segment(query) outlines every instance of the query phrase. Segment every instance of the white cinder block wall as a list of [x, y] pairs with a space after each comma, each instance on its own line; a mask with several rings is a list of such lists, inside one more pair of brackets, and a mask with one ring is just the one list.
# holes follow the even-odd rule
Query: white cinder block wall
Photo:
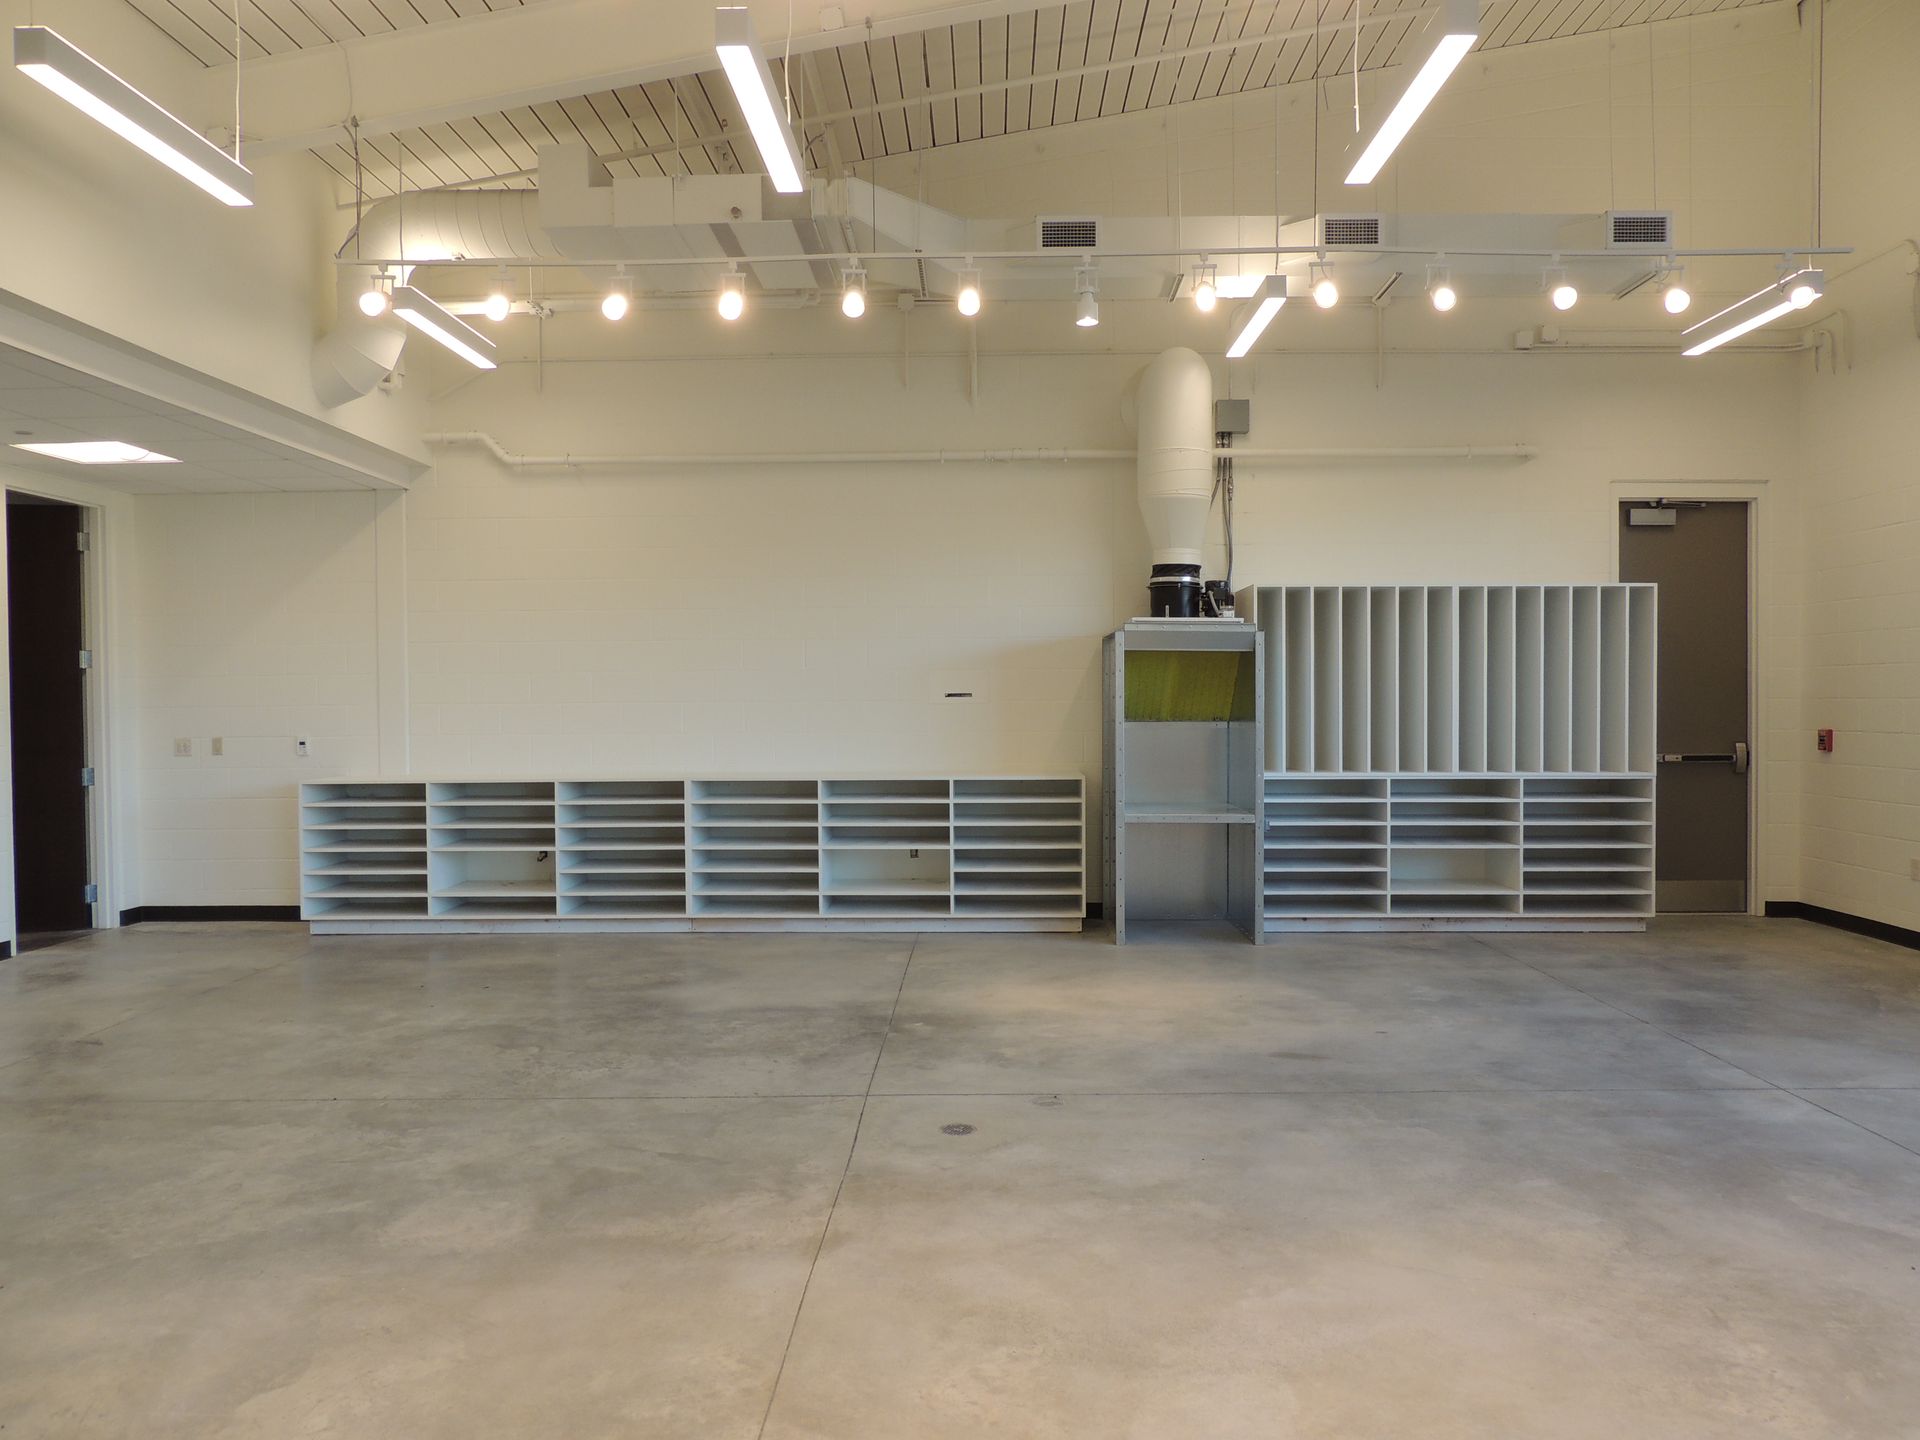
[[[702, 469], [512, 476], [473, 451], [448, 450], [397, 511], [407, 580], [381, 604], [371, 496], [140, 501], [139, 702], [141, 902], [290, 904], [296, 892], [290, 801], [293, 780], [411, 753], [415, 768], [1098, 768], [1097, 635], [1138, 608], [1146, 552], [1127, 465]], [[1255, 443], [1314, 445], [1532, 443], [1541, 457], [1527, 466], [1329, 466], [1309, 471], [1241, 466], [1236, 581], [1611, 579], [1616, 500], [1688, 487], [1760, 500], [1762, 899], [1799, 898], [1804, 798], [1809, 899], [1829, 895], [1823, 806], [1853, 752], [1803, 781], [1803, 730], [1836, 675], [1802, 686], [1803, 592], [1885, 525], [1801, 511], [1802, 425], [1855, 435], [1810, 484], [1874, 492], [1870, 477], [1898, 442], [1873, 432], [1891, 393], [1852, 389], [1853, 416], [1829, 415], [1805, 357], [1727, 357], [1710, 367], [1642, 355], [1511, 354], [1500, 337], [1540, 317], [1523, 304], [1436, 329], [1418, 306], [1391, 309], [1381, 338], [1363, 309], [1287, 318], [1301, 333], [1216, 381], [1255, 400]], [[436, 428], [490, 430], [531, 452], [1127, 446], [1116, 403], [1124, 381], [1168, 342], [1220, 350], [1182, 308], [1114, 305], [1099, 332], [1072, 332], [1046, 307], [991, 307], [980, 323], [979, 398], [969, 404], [963, 332], [945, 315], [876, 313], [856, 332], [829, 313], [759, 313], [726, 336], [705, 315], [641, 310], [619, 335], [580, 315], [550, 322], [548, 352], [615, 363], [513, 363], [483, 380], [417, 365], [413, 383], [460, 384], [434, 407]], [[1361, 202], [1391, 209], [1598, 209], [1609, 203], [1675, 205], [1683, 242], [1734, 244], [1807, 233], [1807, 35], [1787, 6], [1483, 58], [1437, 104], [1391, 186]], [[969, 213], [1223, 211], [1310, 210], [1310, 179], [1295, 159], [1312, 110], [1293, 93], [966, 146], [884, 168], [878, 178]], [[245, 767], [171, 758], [173, 737], [260, 734]], [[1584, 309], [1568, 334], [1578, 344], [1633, 343], [1631, 315]], [[1836, 814], [1833, 849], [1843, 849], [1893, 827], [1861, 808]], [[1847, 11], [1885, 28], [1902, 6], [1833, 0], [1835, 46]], [[1816, 653], [1843, 654], [1858, 611], [1839, 608]], [[412, 700], [379, 746], [372, 734], [403, 688]], [[312, 732], [317, 755], [302, 766], [281, 742]], [[1899, 920], [1894, 894], [1845, 906]], [[1704, 266], [1696, 290], [1746, 282]], [[405, 658], [381, 677], [374, 653]]]
[[[379, 769], [377, 737], [375, 495], [360, 493], [139, 497], [138, 538], [125, 610], [133, 631], [129, 686], [139, 790], [140, 872], [128, 905], [284, 905], [297, 895], [296, 785], [303, 776]], [[296, 759], [294, 738], [309, 737], [311, 757]], [[189, 742], [191, 756], [174, 754], [176, 739]], [[209, 753], [213, 738], [221, 739], [223, 755]]]
[[[1858, 254], [1839, 263], [1826, 306], [1844, 313], [1837, 366], [1804, 380], [1806, 690], [1793, 745], [1805, 758], [1803, 900], [1910, 928], [1920, 928], [1920, 682], [1920, 349], [1914, 310], [1920, 234], [1920, 159], [1909, 139], [1920, 126], [1920, 92], [1914, 85], [1912, 58], [1920, 52], [1920, 7], [1903, 0], [1831, 0], [1827, 7], [1824, 205], [1826, 234], [1858, 247]], [[1812, 731], [1825, 726], [1838, 731], [1833, 755], [1815, 754]]]

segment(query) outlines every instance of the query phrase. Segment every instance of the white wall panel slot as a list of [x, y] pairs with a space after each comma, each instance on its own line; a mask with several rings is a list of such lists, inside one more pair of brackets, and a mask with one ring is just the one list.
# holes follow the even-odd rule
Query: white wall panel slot
[[1485, 591], [1486, 607], [1486, 770], [1508, 772], [1519, 769], [1516, 742], [1516, 698], [1518, 679], [1516, 664], [1516, 591], [1509, 587], [1490, 587]]
[[1341, 592], [1331, 587], [1313, 590], [1314, 636], [1315, 768], [1326, 772], [1356, 767], [1343, 764], [1344, 729], [1342, 707], [1344, 697], [1342, 628], [1343, 612]]
[[1630, 641], [1630, 593], [1618, 587], [1606, 587], [1598, 592], [1600, 611], [1599, 701], [1599, 755], [1596, 770], [1618, 773], [1630, 769], [1630, 712], [1632, 693], [1631, 675], [1628, 656]]
[[1544, 594], [1543, 640], [1546, 670], [1543, 687], [1544, 770], [1564, 772], [1573, 769], [1573, 637], [1572, 592], [1569, 587], [1546, 587]]
[[1629, 587], [1629, 678], [1628, 682], [1629, 770], [1652, 772], [1656, 766], [1657, 663], [1657, 592], [1654, 586], [1637, 585]]
[[1360, 586], [1333, 592], [1340, 607], [1340, 629], [1342, 688], [1342, 767], [1347, 771], [1365, 771], [1378, 768], [1371, 755], [1371, 614], [1368, 590]]
[[1545, 754], [1545, 703], [1546, 671], [1544, 611], [1546, 594], [1541, 586], [1517, 587], [1514, 593], [1516, 613], [1515, 720], [1516, 751], [1514, 768], [1522, 773], [1547, 769]]
[[1462, 587], [1458, 592], [1457, 656], [1458, 674], [1458, 762], [1460, 770], [1476, 772], [1488, 769], [1488, 702], [1487, 587]]
[[1392, 588], [1373, 587], [1367, 591], [1370, 611], [1370, 655], [1371, 769], [1389, 771], [1401, 768], [1399, 734], [1398, 595]]
[[1256, 588], [1252, 605], [1260, 630], [1283, 655], [1268, 670], [1313, 701], [1269, 725], [1310, 724], [1313, 744], [1269, 743], [1264, 791], [1262, 910], [1266, 932], [1322, 927], [1522, 926], [1532, 928], [1632, 928], [1650, 913], [1653, 794], [1654, 593], [1646, 586], [1475, 586]]
[[1576, 771], [1597, 771], [1601, 769], [1601, 747], [1602, 677], [1600, 593], [1595, 587], [1575, 587], [1570, 593], [1572, 626], [1571, 743], [1570, 768]]
[[1399, 591], [1399, 744], [1400, 750], [1399, 769], [1425, 771], [1430, 764], [1427, 688], [1428, 637], [1427, 632], [1427, 591], [1419, 587]]
[[303, 915], [323, 931], [530, 928], [641, 930], [708, 928], [871, 928], [1078, 929], [1085, 912], [1083, 781], [1079, 776], [867, 779], [331, 781], [302, 787]]
[[1286, 687], [1284, 698], [1287, 770], [1312, 771], [1315, 767], [1315, 632], [1313, 620], [1313, 591], [1302, 588], [1290, 588], [1284, 592], [1284, 643]]
[[1428, 655], [1426, 669], [1428, 700], [1426, 769], [1451, 772], [1460, 768], [1458, 744], [1458, 693], [1460, 678], [1457, 666], [1457, 592], [1449, 587], [1431, 587], [1427, 594]]

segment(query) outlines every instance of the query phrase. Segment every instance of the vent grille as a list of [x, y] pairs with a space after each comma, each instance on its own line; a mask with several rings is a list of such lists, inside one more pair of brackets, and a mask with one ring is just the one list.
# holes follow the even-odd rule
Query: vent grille
[[1671, 212], [1607, 212], [1607, 243], [1610, 248], [1629, 247], [1667, 248], [1671, 243], [1672, 217]]
[[1038, 221], [1038, 246], [1042, 249], [1056, 249], [1087, 250], [1097, 247], [1099, 222], [1096, 217], [1040, 217]]
[[1366, 247], [1378, 247], [1382, 242], [1382, 224], [1380, 215], [1336, 215], [1321, 217], [1321, 244], [1325, 246]]

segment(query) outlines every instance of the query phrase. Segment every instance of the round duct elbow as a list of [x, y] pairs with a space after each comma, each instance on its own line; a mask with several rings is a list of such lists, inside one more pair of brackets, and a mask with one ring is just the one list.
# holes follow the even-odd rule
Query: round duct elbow
[[1191, 349], [1175, 348], [1162, 353], [1146, 367], [1130, 397], [1137, 434], [1138, 493], [1155, 565], [1197, 566], [1201, 563], [1213, 482], [1214, 457], [1212, 376], [1206, 361]]
[[407, 335], [403, 324], [389, 313], [378, 318], [365, 317], [351, 301], [343, 308], [334, 329], [316, 343], [311, 360], [311, 374], [315, 392], [324, 407], [333, 408], [370, 393], [398, 363]]

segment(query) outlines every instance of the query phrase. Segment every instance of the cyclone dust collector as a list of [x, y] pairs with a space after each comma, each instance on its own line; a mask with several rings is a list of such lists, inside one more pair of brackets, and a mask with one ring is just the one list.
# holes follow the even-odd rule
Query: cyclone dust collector
[[1201, 565], [1214, 473], [1213, 399], [1210, 369], [1204, 359], [1190, 349], [1172, 348], [1157, 356], [1140, 375], [1131, 405], [1136, 425], [1138, 494], [1151, 546], [1150, 615], [1157, 617], [1197, 617], [1203, 613]]

